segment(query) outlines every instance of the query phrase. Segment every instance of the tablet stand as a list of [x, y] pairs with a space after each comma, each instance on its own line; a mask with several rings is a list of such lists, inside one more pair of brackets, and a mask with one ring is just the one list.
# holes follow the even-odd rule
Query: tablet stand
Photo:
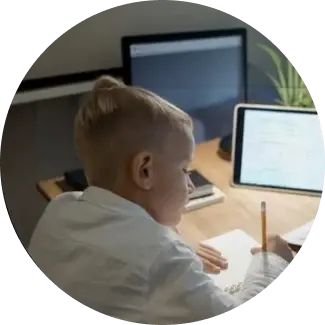
[[229, 161], [231, 160], [232, 142], [232, 134], [229, 134], [221, 139], [219, 145], [218, 151], [218, 155], [223, 159]]

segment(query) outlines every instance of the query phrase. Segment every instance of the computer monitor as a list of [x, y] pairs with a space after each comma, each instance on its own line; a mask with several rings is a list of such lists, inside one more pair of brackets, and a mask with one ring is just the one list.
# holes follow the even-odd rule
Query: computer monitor
[[246, 29], [232, 29], [226, 30], [206, 31], [151, 35], [125, 36], [121, 40], [123, 57], [124, 79], [127, 84], [139, 86], [152, 91], [184, 110], [193, 118], [195, 139], [197, 143], [228, 135], [232, 132], [233, 112], [236, 104], [246, 102], [247, 98], [247, 66], [246, 43]]

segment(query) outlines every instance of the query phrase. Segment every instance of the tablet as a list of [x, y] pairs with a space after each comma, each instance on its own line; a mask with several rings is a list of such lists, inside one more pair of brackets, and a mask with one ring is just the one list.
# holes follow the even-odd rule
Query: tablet
[[323, 190], [325, 163], [324, 145], [320, 122], [316, 110], [291, 107], [259, 105], [240, 104], [235, 107], [234, 115], [232, 155], [232, 186], [281, 191], [320, 196]]

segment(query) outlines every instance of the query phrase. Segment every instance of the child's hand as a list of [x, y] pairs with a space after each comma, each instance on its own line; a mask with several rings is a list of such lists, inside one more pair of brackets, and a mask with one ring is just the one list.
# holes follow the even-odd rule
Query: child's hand
[[[279, 236], [275, 235], [271, 236], [269, 236], [267, 242], [267, 251], [274, 253], [286, 260], [289, 263], [294, 259], [295, 253], [290, 247], [286, 241]], [[261, 247], [256, 247], [251, 250], [251, 254], [255, 254], [263, 251]]]
[[228, 265], [227, 260], [226, 258], [222, 256], [221, 252], [215, 249], [210, 247], [200, 243], [196, 250], [197, 255], [200, 257], [204, 265], [205, 271], [209, 273], [218, 273], [222, 270], [227, 269]]

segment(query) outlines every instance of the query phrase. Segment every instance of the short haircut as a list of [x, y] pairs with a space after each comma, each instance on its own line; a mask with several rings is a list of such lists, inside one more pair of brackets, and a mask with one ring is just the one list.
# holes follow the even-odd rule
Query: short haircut
[[172, 134], [191, 132], [193, 127], [191, 118], [183, 111], [157, 95], [145, 89], [126, 85], [116, 79], [109, 76], [103, 76], [96, 80], [89, 97], [80, 108], [75, 119], [75, 142], [77, 151], [85, 167], [88, 182], [94, 185], [98, 184], [104, 176], [112, 181], [117, 173], [116, 169], [123, 159], [129, 158], [141, 150], [154, 150], [162, 153], [166, 143]]

